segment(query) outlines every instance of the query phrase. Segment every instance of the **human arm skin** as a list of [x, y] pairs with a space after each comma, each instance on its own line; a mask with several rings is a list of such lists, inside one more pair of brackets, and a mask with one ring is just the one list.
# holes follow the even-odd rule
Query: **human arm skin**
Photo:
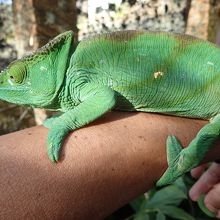
[[[168, 134], [174, 134], [180, 139], [185, 147], [203, 125], [208, 122], [153, 114], [139, 113], [112, 112], [86, 127], [71, 133], [65, 142], [60, 162], [56, 164], [49, 161], [47, 157], [46, 138], [48, 130], [42, 127], [35, 127], [0, 137], [0, 158], [1, 162], [0, 171], [0, 219], [75, 219], [79, 220], [90, 219], [102, 219], [126, 203], [150, 189], [163, 173], [167, 167], [165, 148], [165, 141]], [[216, 146], [207, 157], [206, 161], [217, 159], [220, 151]]]

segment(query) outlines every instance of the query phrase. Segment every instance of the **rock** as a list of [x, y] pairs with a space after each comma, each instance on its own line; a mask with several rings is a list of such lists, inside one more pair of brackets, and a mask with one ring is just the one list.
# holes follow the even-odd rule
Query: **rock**
[[[85, 11], [88, 6], [87, 1], [83, 0], [78, 0], [77, 5], [78, 11], [83, 13], [78, 14], [78, 21], [77, 26], [79, 30], [79, 41], [90, 34], [107, 32], [116, 30], [131, 29], [159, 30], [164, 31], [172, 31], [181, 33], [185, 32], [186, 23], [186, 19], [184, 16], [184, 14], [187, 9], [188, 4], [187, 4], [189, 0], [183, 0], [179, 1], [173, 0], [152, 0], [154, 1], [146, 0], [142, 0], [130, 1], [126, 0], [118, 6], [112, 7], [111, 3], [111, 10], [107, 9], [101, 8], [97, 5], [98, 9], [94, 15], [93, 14], [94, 18], [90, 21]], [[92, 6], [96, 8], [95, 4]]]

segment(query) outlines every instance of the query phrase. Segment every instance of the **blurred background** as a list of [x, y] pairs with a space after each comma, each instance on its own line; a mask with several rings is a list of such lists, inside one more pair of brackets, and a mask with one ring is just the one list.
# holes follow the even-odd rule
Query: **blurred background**
[[[137, 30], [166, 31], [190, 34], [215, 43], [220, 44], [220, 0], [52, 0], [0, 0], [0, 70], [7, 66], [10, 62], [31, 52], [42, 46], [55, 36], [64, 31], [69, 30], [73, 30], [75, 34], [75, 40], [79, 41], [91, 34], [130, 29]], [[193, 203], [187, 199], [187, 187], [191, 185], [191, 180], [182, 178], [172, 186], [172, 190], [165, 188], [166, 192], [154, 189], [146, 195], [141, 197], [131, 204], [113, 215], [109, 219], [163, 219], [210, 219], [206, 216], [204, 217]], [[0, 102], [0, 134], [4, 134], [13, 131], [39, 124], [50, 114], [43, 110], [21, 107], [11, 104]], [[155, 192], [160, 199], [165, 192], [166, 196], [163, 201], [174, 200], [173, 209], [175, 214], [156, 211], [149, 211], [142, 216], [139, 212], [141, 203], [149, 204], [150, 200], [155, 197]], [[174, 196], [177, 191], [178, 198]], [[180, 193], [179, 189], [183, 189]], [[158, 209], [158, 201], [156, 208]], [[190, 212], [190, 216], [186, 214]]]

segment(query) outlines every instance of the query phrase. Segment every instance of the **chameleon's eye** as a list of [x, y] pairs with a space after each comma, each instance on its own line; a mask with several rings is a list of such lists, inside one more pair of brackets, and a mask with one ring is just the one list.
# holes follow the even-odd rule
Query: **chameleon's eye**
[[21, 62], [16, 62], [12, 64], [9, 68], [8, 75], [7, 73], [8, 77], [8, 80], [12, 83], [21, 84], [26, 76], [26, 69], [25, 65]]

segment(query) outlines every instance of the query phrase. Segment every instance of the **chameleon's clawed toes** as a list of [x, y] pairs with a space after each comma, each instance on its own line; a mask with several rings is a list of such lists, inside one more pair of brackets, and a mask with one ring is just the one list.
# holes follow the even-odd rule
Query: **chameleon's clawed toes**
[[180, 143], [176, 138], [175, 136], [169, 136], [167, 139], [167, 152], [168, 168], [161, 178], [159, 180], [157, 183], [157, 187], [158, 186], [166, 185], [171, 183], [190, 169], [190, 156], [188, 155], [186, 155], [185, 149], [182, 149], [182, 147]]
[[167, 159], [169, 167], [170, 165], [170, 164], [174, 163], [174, 160], [177, 160], [177, 156], [179, 155], [183, 148], [182, 147], [180, 143], [176, 137], [172, 135], [171, 135], [167, 137], [166, 145], [167, 153]]
[[59, 161], [60, 153], [60, 149], [56, 148], [54, 150], [54, 155], [53, 153], [55, 161], [58, 162]]
[[61, 143], [55, 143], [57, 144], [53, 143], [49, 143], [51, 144], [48, 144], [48, 155], [49, 159], [53, 162], [57, 162], [59, 161], [60, 151], [62, 146]]
[[49, 159], [53, 162], [57, 162], [57, 161], [54, 155], [53, 150], [53, 145], [51, 144], [49, 145], [48, 146], [48, 155]]
[[186, 172], [187, 172], [182, 164], [183, 160], [182, 159], [181, 160], [182, 156], [180, 153], [173, 162], [174, 163], [170, 164], [166, 171], [161, 178], [157, 181], [156, 185], [158, 186], [162, 186], [165, 185], [170, 184], [175, 181], [175, 180]]

